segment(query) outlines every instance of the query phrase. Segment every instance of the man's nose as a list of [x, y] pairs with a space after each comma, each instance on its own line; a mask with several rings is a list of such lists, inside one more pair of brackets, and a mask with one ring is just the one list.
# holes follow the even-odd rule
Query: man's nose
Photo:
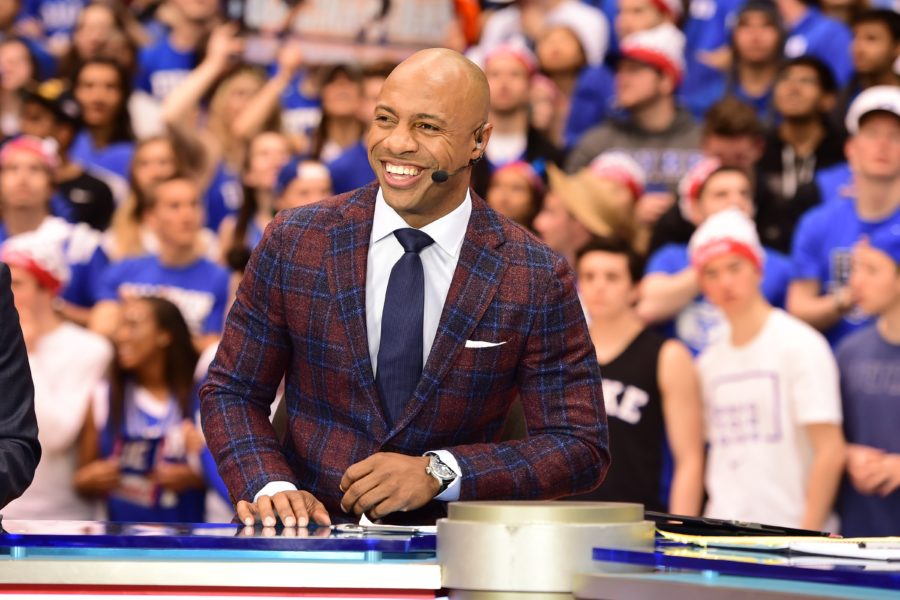
[[417, 143], [411, 132], [406, 127], [395, 127], [390, 132], [384, 142], [385, 146], [392, 154], [399, 155], [414, 152], [417, 148]]

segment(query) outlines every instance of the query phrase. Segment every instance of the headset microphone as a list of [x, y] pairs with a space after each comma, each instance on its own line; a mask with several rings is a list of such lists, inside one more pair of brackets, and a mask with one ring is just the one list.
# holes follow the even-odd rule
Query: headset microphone
[[457, 174], [465, 169], [475, 165], [480, 160], [481, 156], [472, 159], [464, 166], [452, 171], [441, 169], [434, 170], [431, 174], [432, 181], [436, 183], [444, 183], [452, 176]]

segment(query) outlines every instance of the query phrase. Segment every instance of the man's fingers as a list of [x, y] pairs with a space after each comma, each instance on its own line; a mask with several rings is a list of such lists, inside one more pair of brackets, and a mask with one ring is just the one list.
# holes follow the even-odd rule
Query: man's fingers
[[347, 489], [341, 501], [341, 508], [346, 512], [357, 512], [358, 515], [362, 513], [355, 510], [355, 506], [360, 498], [381, 484], [384, 478], [382, 474], [378, 474], [372, 473], [358, 480]]
[[272, 498], [269, 496], [260, 496], [257, 501], [257, 507], [259, 519], [264, 527], [275, 527], [277, 520], [273, 505]]
[[281, 492], [274, 495], [272, 498], [274, 510], [285, 527], [294, 527], [298, 525], [305, 526], [306, 514], [305, 507], [302, 507], [299, 513], [291, 499], [298, 494]]
[[[370, 490], [360, 496], [353, 504], [346, 507], [348, 511], [361, 515], [365, 513], [370, 513], [374, 509], [381, 504], [389, 504], [388, 499], [392, 497], [392, 490], [386, 485], [377, 485]], [[380, 512], [381, 516], [390, 512], [386, 507]]]
[[314, 523], [324, 526], [328, 526], [331, 525], [330, 517], [323, 503], [310, 494], [305, 494], [306, 502], [306, 507], [307, 513]]
[[376, 454], [350, 466], [345, 472], [340, 483], [340, 490], [344, 492], [348, 491], [355, 482], [366, 476], [374, 470], [374, 466]]
[[257, 512], [256, 504], [245, 501], [239, 501], [236, 506], [237, 516], [240, 522], [246, 526], [251, 527], [254, 525]]

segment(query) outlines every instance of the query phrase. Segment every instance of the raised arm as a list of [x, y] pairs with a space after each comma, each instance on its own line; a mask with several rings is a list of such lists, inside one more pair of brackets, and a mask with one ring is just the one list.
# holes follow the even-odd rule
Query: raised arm
[[261, 131], [273, 113], [280, 109], [280, 100], [283, 93], [291, 83], [299, 70], [302, 63], [303, 56], [295, 42], [287, 42], [279, 52], [276, 72], [251, 99], [232, 125], [232, 132], [234, 136], [248, 142]]

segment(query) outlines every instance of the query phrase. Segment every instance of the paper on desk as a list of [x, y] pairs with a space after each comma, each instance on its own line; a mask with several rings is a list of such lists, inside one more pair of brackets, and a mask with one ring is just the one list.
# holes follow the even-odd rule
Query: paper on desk
[[660, 534], [667, 539], [675, 542], [704, 547], [715, 547], [768, 552], [789, 551], [808, 554], [876, 560], [900, 560], [900, 537], [850, 538], [812, 538], [804, 536], [704, 536], [673, 533], [659, 530]]

